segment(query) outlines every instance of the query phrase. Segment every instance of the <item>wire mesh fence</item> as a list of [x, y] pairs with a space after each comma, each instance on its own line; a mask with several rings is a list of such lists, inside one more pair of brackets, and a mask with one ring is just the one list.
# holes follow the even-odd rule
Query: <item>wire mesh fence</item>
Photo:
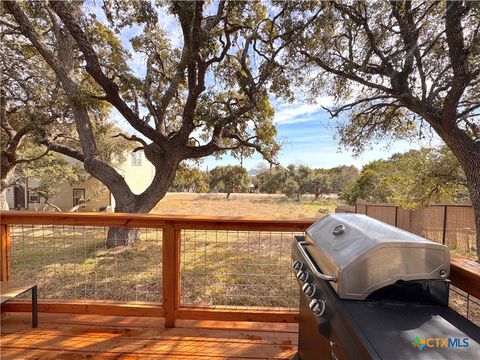
[[295, 234], [290, 232], [231, 231], [209, 230], [182, 230], [181, 259], [181, 305], [196, 306], [200, 305], [231, 306], [298, 308], [298, 287], [291, 269], [291, 252], [290, 247]]
[[464, 291], [454, 286], [450, 286], [450, 294], [449, 303], [450, 307], [480, 327], [480, 299], [479, 299]]
[[[109, 234], [109, 227], [79, 226], [32, 225], [11, 225], [10, 229], [11, 243], [11, 280], [23, 283], [35, 282], [38, 286], [39, 299], [129, 302], [132, 301], [162, 303], [162, 229], [120, 229]], [[127, 239], [121, 239], [118, 234], [124, 234], [131, 240], [128, 245], [109, 247], [107, 239], [114, 243], [125, 244]]]
[[[10, 225], [10, 261], [11, 280], [26, 283], [34, 282], [39, 285], [39, 299], [64, 300], [73, 300], [162, 303], [162, 256], [170, 256], [163, 249], [163, 237], [170, 239], [169, 231], [164, 232], [161, 227], [168, 229], [183, 225], [180, 220], [174, 220], [169, 225], [144, 222], [134, 229], [117, 228], [117, 232], [106, 226], [36, 225]], [[209, 230], [180, 229], [180, 254], [180, 306], [209, 306], [293, 309], [298, 309], [298, 286], [291, 270], [291, 247], [293, 236], [302, 234], [295, 225], [285, 231]], [[470, 237], [472, 225], [463, 217], [465, 213], [451, 211], [442, 238], [452, 242], [454, 229], [462, 228], [464, 232], [457, 232], [456, 241], [467, 241], [469, 249], [473, 247]], [[480, 316], [479, 300], [453, 287], [451, 305], [477, 323]], [[408, 218], [403, 212], [397, 211], [397, 223]], [[429, 227], [436, 229], [437, 225], [430, 222], [428, 227], [417, 228], [418, 231], [429, 231]]]

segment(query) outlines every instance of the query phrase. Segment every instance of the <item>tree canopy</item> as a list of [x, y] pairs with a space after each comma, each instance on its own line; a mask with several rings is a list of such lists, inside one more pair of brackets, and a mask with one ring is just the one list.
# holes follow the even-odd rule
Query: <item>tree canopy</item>
[[178, 169], [176, 173], [175, 179], [173, 183], [171, 188], [173, 191], [188, 192], [207, 192], [209, 188], [207, 179], [207, 175], [202, 171], [197, 168], [190, 165], [185, 164], [181, 164]]
[[359, 198], [373, 202], [385, 202], [397, 204], [405, 208], [414, 208], [436, 203], [464, 202], [468, 197], [468, 193], [465, 176], [458, 162], [451, 152], [445, 147], [437, 149], [433, 148], [423, 148], [419, 150], [411, 150], [405, 153], [392, 155], [388, 160], [377, 160], [366, 165], [360, 173], [356, 181], [345, 188], [340, 197], [353, 205]]
[[[293, 41], [292, 35], [309, 24], [298, 15], [298, 10], [290, 3], [280, 3], [271, 7], [259, 2], [222, 1], [208, 4], [202, 1], [192, 2], [171, 2], [164, 7], [140, 0], [134, 2], [116, 1], [104, 1], [101, 11], [108, 21], [102, 21], [79, 2], [50, 1], [46, 2], [21, 2], [7, 1], [3, 3], [9, 15], [5, 21], [11, 41], [30, 42], [33, 46], [30, 50], [43, 59], [55, 76], [69, 105], [78, 136], [79, 148], [60, 142], [58, 137], [47, 136], [44, 141], [52, 149], [84, 162], [86, 171], [106, 185], [116, 199], [116, 211], [137, 212], [149, 211], [164, 195], [174, 180], [176, 170], [182, 161], [230, 151], [243, 156], [253, 149], [261, 154], [269, 161], [274, 161], [279, 148], [275, 139], [276, 131], [272, 122], [273, 110], [269, 102], [269, 92], [287, 97], [291, 95], [279, 59], [286, 46]], [[119, 135], [144, 151], [147, 158], [155, 167], [156, 173], [150, 186], [141, 194], [134, 194], [114, 167], [102, 158], [98, 136], [94, 132], [93, 119], [95, 110], [99, 105], [113, 108], [135, 133]], [[180, 44], [174, 44], [159, 20], [159, 15], [166, 12], [174, 16], [176, 29], [181, 36]], [[118, 38], [121, 31], [133, 24], [140, 29], [139, 33], [130, 39], [131, 50]], [[144, 58], [141, 71], [133, 71], [129, 62], [133, 54]]]
[[281, 166], [276, 166], [271, 169], [265, 168], [260, 170], [256, 177], [258, 184], [259, 190], [266, 193], [273, 194], [277, 193], [281, 191], [287, 176], [285, 168]]
[[[46, 131], [41, 141], [48, 148], [82, 161], [86, 171], [106, 185], [116, 199], [116, 211], [145, 212], [153, 208], [174, 181], [176, 170], [183, 161], [228, 152], [241, 159], [255, 151], [274, 164], [279, 149], [270, 101], [271, 96], [294, 98], [293, 85], [308, 85], [313, 99], [321, 93], [333, 96], [337, 106], [328, 109], [334, 118], [348, 111], [348, 119], [338, 126], [341, 142], [358, 152], [364, 150], [370, 142], [385, 138], [422, 138], [432, 129], [446, 144], [462, 167], [474, 209], [480, 247], [480, 4], [472, 1], [395, 1], [249, 2], [231, 1], [203, 2], [172, 1], [162, 5], [143, 0], [107, 0], [92, 11], [80, 1], [51, 1], [42, 2], [1, 1], [8, 14], [2, 20], [3, 40], [29, 50], [18, 53], [21, 62], [36, 57], [41, 62], [59, 95], [68, 106], [68, 113], [78, 135], [73, 142], [63, 133]], [[143, 151], [155, 168], [155, 175], [149, 187], [142, 194], [134, 194], [118, 171], [101, 156], [99, 135], [95, 133], [95, 114], [112, 109], [132, 131], [117, 136]], [[120, 35], [131, 25], [139, 30], [127, 45]], [[297, 194], [306, 191], [301, 179], [291, 175], [290, 189], [298, 185]], [[162, 16], [169, 14], [175, 18], [171, 29], [162, 28]], [[131, 65], [133, 56], [140, 64], [135, 71]], [[14, 133], [6, 129], [5, 139], [15, 138]], [[172, 41], [172, 27], [179, 35], [178, 41]]]
[[12, 39], [2, 27], [0, 57], [1, 80], [0, 97], [0, 115], [1, 129], [0, 133], [1, 151], [1, 186], [2, 210], [8, 209], [5, 196], [7, 188], [13, 184], [16, 165], [26, 164], [39, 159], [46, 155], [49, 150], [44, 147], [35, 145], [39, 140], [43, 129], [68, 112], [56, 86], [54, 76], [37, 54], [29, 47]]
[[287, 196], [296, 198], [300, 200], [301, 196], [305, 194], [314, 194], [316, 200], [323, 195], [342, 192], [345, 187], [356, 179], [359, 171], [353, 166], [341, 166], [328, 169], [320, 168], [314, 168], [304, 165], [300, 165], [290, 164], [285, 168], [281, 166], [277, 166], [272, 169], [262, 169], [256, 176], [260, 191], [273, 194], [281, 192]]
[[228, 166], [220, 166], [216, 167], [210, 171], [208, 175], [209, 179], [210, 188], [220, 192], [225, 192], [228, 199], [232, 192], [245, 192], [248, 188], [250, 184], [250, 180], [247, 171], [243, 167], [227, 165]]
[[[2, 82], [1, 93], [1, 130], [0, 134], [2, 150], [1, 188], [3, 201], [5, 199], [6, 189], [14, 184], [20, 184], [25, 178], [38, 178], [39, 182], [35, 188], [45, 201], [52, 197], [62, 182], [75, 182], [76, 170], [60, 156], [52, 155], [51, 150], [65, 149], [65, 155], [71, 155], [68, 150], [76, 152], [82, 150], [76, 130], [71, 108], [56, 74], [48, 65], [27, 39], [20, 37], [19, 29], [5, 18], [1, 30], [1, 53], [0, 57]], [[98, 147], [98, 158], [110, 164], [115, 164], [124, 160], [127, 152], [133, 149], [130, 143], [119, 137], [113, 137], [120, 132], [118, 127], [108, 118], [111, 106], [97, 101], [91, 101], [89, 107], [92, 132], [95, 136]], [[58, 48], [58, 55], [68, 68], [73, 68], [73, 61], [65, 53], [66, 49]], [[79, 72], [77, 75], [83, 90], [88, 91], [92, 85], [86, 79], [87, 74]], [[57, 27], [47, 30], [60, 37], [65, 36]], [[2, 205], [3, 209], [9, 209], [5, 201]], [[47, 172], [49, 176], [48, 182], [44, 179]], [[44, 28], [40, 22], [37, 27]], [[48, 166], [53, 170], [48, 173]], [[27, 5], [30, 12], [34, 10]]]

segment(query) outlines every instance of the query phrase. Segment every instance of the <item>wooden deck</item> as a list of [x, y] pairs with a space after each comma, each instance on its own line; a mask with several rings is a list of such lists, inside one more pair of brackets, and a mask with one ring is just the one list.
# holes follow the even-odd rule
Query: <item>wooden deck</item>
[[37, 329], [31, 329], [31, 313], [7, 313], [2, 316], [0, 348], [2, 360], [14, 359], [188, 359], [289, 359], [296, 352], [298, 325], [294, 324], [177, 320], [177, 327], [170, 329], [164, 328], [164, 319], [156, 318], [68, 314], [39, 314], [39, 324]]

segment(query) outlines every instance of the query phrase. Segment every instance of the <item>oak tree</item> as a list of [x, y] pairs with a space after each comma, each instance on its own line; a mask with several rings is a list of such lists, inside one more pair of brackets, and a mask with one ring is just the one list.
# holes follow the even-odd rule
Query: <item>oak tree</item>
[[[46, 203], [58, 192], [58, 186], [64, 182], [72, 183], [81, 180], [76, 166], [65, 160], [65, 155], [51, 153], [52, 149], [81, 150], [80, 142], [76, 133], [73, 115], [67, 99], [55, 73], [36, 50], [29, 40], [22, 36], [20, 27], [11, 19], [4, 18], [1, 24], [1, 45], [0, 58], [2, 86], [0, 90], [1, 120], [1, 188], [3, 201], [6, 189], [14, 184], [23, 186], [26, 179], [30, 179], [29, 188], [39, 194]], [[102, 160], [114, 165], [124, 161], [127, 152], [133, 149], [129, 142], [116, 136], [120, 131], [108, 117], [111, 105], [94, 100], [88, 103], [92, 130], [98, 146], [98, 155]], [[71, 42], [57, 25], [49, 29], [45, 26], [53, 13], [48, 11], [38, 18], [37, 26], [45, 35], [50, 34], [47, 41], [54, 41], [58, 36], [61, 46], [57, 50], [58, 56], [62, 61], [65, 68], [73, 70], [76, 62], [71, 51]], [[88, 73], [79, 71], [75, 75], [81, 84], [82, 91], [91, 91], [93, 84], [88, 81]], [[6, 202], [2, 201], [4, 210], [9, 208]], [[30, 12], [36, 7], [27, 7]]]
[[19, 33], [12, 24], [8, 23], [12, 27], [2, 26], [0, 37], [0, 68], [1, 72], [0, 103], [0, 118], [1, 128], [0, 132], [1, 154], [0, 188], [1, 210], [8, 210], [8, 204], [6, 200], [6, 191], [14, 182], [14, 177], [17, 166], [34, 162], [47, 155], [48, 149], [43, 146], [33, 146], [40, 136], [40, 131], [64, 114], [64, 103], [59, 97], [59, 90], [55, 83], [55, 79], [51, 71], [45, 66], [31, 49], [12, 39], [13, 35], [18, 37]]
[[210, 189], [227, 193], [227, 200], [232, 192], [245, 192], [248, 188], [250, 181], [247, 171], [241, 166], [236, 166], [229, 165], [225, 166], [218, 166], [213, 169], [209, 173], [209, 179]]
[[191, 165], [187, 164], [181, 164], [177, 170], [176, 174], [175, 179], [171, 187], [172, 191], [189, 192], [194, 192], [198, 193], [207, 192], [208, 190], [207, 176], [204, 172], [197, 168]]
[[[302, 19], [293, 5], [287, 2], [268, 7], [258, 2], [220, 1], [208, 4], [203, 1], [190, 2], [178, 1], [168, 3], [168, 12], [175, 17], [175, 29], [181, 38], [179, 46], [170, 40], [159, 16], [160, 6], [144, 0], [127, 1], [111, 0], [104, 2], [102, 8], [108, 22], [101, 22], [78, 1], [69, 2], [61, 1], [35, 2], [1, 1], [9, 16], [7, 20], [26, 37], [55, 74], [69, 103], [80, 142], [80, 149], [56, 143], [54, 138], [48, 138], [48, 147], [83, 162], [86, 171], [106, 185], [116, 200], [115, 212], [148, 212], [163, 198], [174, 179], [176, 171], [182, 161], [240, 149], [253, 149], [263, 155], [266, 160], [273, 161], [278, 150], [272, 121], [273, 111], [269, 103], [269, 90], [281, 96], [290, 96], [289, 85], [279, 59], [286, 46], [294, 40], [295, 34], [311, 22]], [[155, 175], [150, 185], [140, 194], [134, 194], [119, 172], [99, 156], [99, 147], [92, 128], [91, 103], [101, 102], [112, 106], [134, 133], [121, 135], [142, 151], [155, 168]], [[131, 70], [128, 59], [131, 55], [119, 38], [120, 31], [134, 24], [141, 32], [131, 40], [132, 51], [145, 59], [141, 72]], [[110, 229], [109, 236], [109, 246], [130, 241], [132, 235], [125, 231]], [[90, 83], [88, 89], [82, 87], [84, 81]]]
[[441, 138], [457, 159], [465, 174], [471, 201], [474, 209], [477, 235], [477, 250], [480, 254], [480, 3], [475, 1], [426, 1], [422, 2], [400, 1], [330, 1], [317, 4], [322, 11], [318, 18], [290, 48], [289, 56], [296, 59], [296, 66], [305, 70], [317, 96], [323, 89], [324, 94], [333, 95], [338, 101], [337, 106], [328, 110], [334, 118], [348, 111], [348, 120], [339, 127], [340, 136], [343, 143], [359, 151], [363, 150], [371, 142], [387, 136], [397, 138], [424, 136], [429, 127]]
[[287, 178], [287, 172], [285, 168], [281, 166], [276, 166], [271, 169], [267, 168], [262, 168], [256, 176], [258, 181], [258, 185], [261, 192], [263, 192], [271, 194], [275, 194], [281, 191], [284, 184]]

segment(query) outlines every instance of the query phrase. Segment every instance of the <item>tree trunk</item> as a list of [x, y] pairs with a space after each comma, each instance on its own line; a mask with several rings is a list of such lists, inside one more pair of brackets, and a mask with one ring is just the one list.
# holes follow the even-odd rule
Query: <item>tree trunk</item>
[[465, 174], [467, 180], [467, 184], [473, 209], [476, 228], [476, 250], [478, 258], [480, 259], [480, 144], [476, 142], [463, 131], [457, 127], [451, 128], [440, 128], [435, 129], [453, 153], [459, 162]]
[[14, 178], [14, 174], [16, 165], [10, 166], [6, 163], [6, 159], [2, 159], [0, 186], [0, 210], [9, 210], [9, 208], [6, 195], [7, 195], [7, 190], [9, 186], [11, 186]]
[[[474, 212], [474, 216], [476, 228], [476, 250], [478, 258], [480, 259], [480, 154], [476, 154], [475, 158], [473, 162], [462, 166], [466, 175], [470, 197], [472, 205]], [[474, 154], [471, 155], [474, 157]]]
[[6, 196], [7, 192], [7, 188], [4, 189], [3, 188], [0, 194], [0, 210], [4, 211], [9, 210], [9, 208]]
[[[137, 241], [139, 233], [138, 229], [134, 228], [110, 227], [107, 232], [106, 247], [109, 248], [113, 248], [119, 246], [125, 246], [130, 245]], [[115, 198], [116, 203], [115, 212], [118, 213], [147, 213], [154, 207], [147, 208], [142, 206], [138, 197], [132, 207], [125, 204], [129, 198], [125, 196], [118, 196], [118, 194]], [[158, 200], [157, 202], [161, 200], [165, 194], [163, 194]]]
[[227, 192], [227, 197], [225, 198], [229, 199], [231, 192]]
[[[143, 193], [136, 195], [130, 192], [126, 193], [120, 188], [118, 189], [110, 183], [110, 190], [115, 199], [116, 204], [115, 209], [115, 213], [149, 213], [165, 195], [173, 182], [180, 160], [174, 158], [172, 159], [165, 159], [162, 167], [158, 166], [153, 181]], [[106, 244], [107, 248], [130, 245], [138, 240], [139, 230], [135, 228], [126, 228], [110, 227], [107, 234]]]
[[126, 246], [132, 244], [138, 240], [139, 231], [135, 228], [124, 228], [112, 227], [108, 229], [106, 244], [107, 248], [111, 248], [119, 246]]

